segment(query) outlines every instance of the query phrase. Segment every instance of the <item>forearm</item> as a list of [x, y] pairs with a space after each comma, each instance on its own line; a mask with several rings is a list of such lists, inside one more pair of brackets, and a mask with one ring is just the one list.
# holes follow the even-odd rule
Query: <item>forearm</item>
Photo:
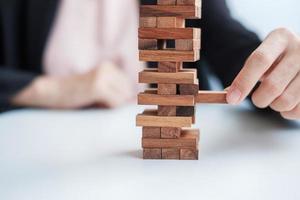
[[91, 91], [89, 91], [89, 87], [86, 85], [87, 81], [83, 81], [84, 77], [79, 75], [77, 76], [71, 76], [66, 78], [45, 76], [40, 76], [33, 80], [31, 84], [26, 87], [11, 99], [11, 103], [16, 106], [37, 107], [49, 108], [64, 109], [78, 108], [92, 104], [91, 98]]

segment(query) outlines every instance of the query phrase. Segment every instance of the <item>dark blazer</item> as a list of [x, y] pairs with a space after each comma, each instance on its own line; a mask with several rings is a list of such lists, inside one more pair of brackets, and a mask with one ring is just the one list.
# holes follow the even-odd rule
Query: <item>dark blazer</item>
[[[34, 78], [42, 73], [42, 57], [46, 41], [52, 26], [53, 21], [57, 10], [58, 0], [1, 0], [0, 3], [0, 110], [5, 110], [11, 108], [10, 101], [11, 97], [28, 85]], [[202, 8], [203, 14], [201, 20], [187, 20], [187, 26], [202, 27], [202, 48], [201, 53], [202, 59], [198, 66], [200, 73], [200, 85], [205, 88], [206, 84], [204, 62], [209, 66], [210, 70], [218, 76], [224, 86], [228, 86], [236, 75], [240, 70], [245, 60], [250, 54], [260, 43], [258, 37], [232, 18], [224, 0], [203, 0], [203, 4]], [[143, 0], [143, 3], [153, 3], [153, 0]]]

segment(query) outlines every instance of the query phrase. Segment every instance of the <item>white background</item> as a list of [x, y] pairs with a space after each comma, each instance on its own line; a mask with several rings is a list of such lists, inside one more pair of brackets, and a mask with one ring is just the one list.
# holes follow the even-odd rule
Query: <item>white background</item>
[[258, 33], [261, 38], [263, 38], [272, 30], [278, 27], [286, 27], [300, 34], [300, 0], [227, 0], [228, 4], [232, 11], [233, 16], [239, 20], [249, 28], [254, 31]]

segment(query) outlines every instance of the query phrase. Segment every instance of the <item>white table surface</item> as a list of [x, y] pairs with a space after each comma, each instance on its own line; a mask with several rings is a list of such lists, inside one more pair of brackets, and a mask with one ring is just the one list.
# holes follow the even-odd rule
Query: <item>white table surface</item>
[[200, 199], [208, 200], [221, 199], [265, 200], [300, 199], [300, 123], [288, 126], [250, 112], [246, 109], [215, 105], [204, 105], [198, 106], [196, 127], [201, 127], [201, 152], [199, 161], [141, 160], [140, 142], [141, 130], [135, 127], [135, 115], [143, 108], [132, 105], [116, 110], [62, 111], [43, 111], [31, 110], [15, 111], [0, 115], [0, 200], [12, 199], [17, 200], [90, 200], [128, 199], [132, 200], [163, 199], [179, 200]]

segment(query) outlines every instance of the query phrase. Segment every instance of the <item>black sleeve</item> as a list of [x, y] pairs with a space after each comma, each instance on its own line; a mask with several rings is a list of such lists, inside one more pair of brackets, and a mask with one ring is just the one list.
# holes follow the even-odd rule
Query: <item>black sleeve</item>
[[5, 111], [13, 107], [14, 106], [10, 104], [11, 98], [15, 95], [20, 91], [30, 84], [33, 79], [38, 75], [36, 74], [13, 69], [7, 69], [1, 66], [0, 67], [0, 112]]
[[212, 70], [219, 78], [224, 86], [224, 87], [229, 86], [242, 67], [248, 56], [258, 47], [261, 42], [256, 34], [248, 30], [238, 22], [231, 17], [230, 12], [226, 4], [225, 0], [203, 0], [202, 17], [202, 56], [209, 65]]

